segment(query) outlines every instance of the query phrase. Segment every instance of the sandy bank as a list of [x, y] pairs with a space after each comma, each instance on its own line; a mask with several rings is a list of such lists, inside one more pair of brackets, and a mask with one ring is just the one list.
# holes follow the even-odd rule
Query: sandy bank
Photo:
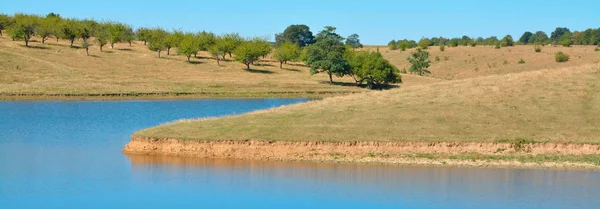
[[[255, 141], [188, 141], [172, 139], [155, 139], [135, 137], [125, 147], [123, 152], [127, 154], [140, 155], [156, 155], [224, 159], [267, 160], [304, 161], [346, 162], [357, 163], [381, 163], [431, 165], [445, 165], [499, 167], [551, 167], [584, 168], [598, 169], [598, 163], [582, 162], [554, 161], [527, 162], [502, 158], [502, 156], [527, 156], [544, 155], [557, 156], [568, 155], [572, 156], [600, 154], [600, 145], [584, 144], [541, 143], [517, 145], [509, 143], [482, 143], [426, 142], [277, 142]], [[464, 154], [466, 153], [490, 157], [494, 159], [482, 158], [456, 158], [451, 156]]]

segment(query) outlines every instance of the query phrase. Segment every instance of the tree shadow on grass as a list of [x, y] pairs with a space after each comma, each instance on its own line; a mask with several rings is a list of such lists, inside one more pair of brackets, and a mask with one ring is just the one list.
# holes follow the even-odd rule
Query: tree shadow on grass
[[[339, 82], [335, 81], [330, 85], [345, 86], [352, 86], [361, 88], [368, 89], [368, 85], [366, 84], [359, 84], [352, 82]], [[400, 88], [400, 86], [396, 84], [384, 84], [380, 85], [376, 85], [372, 90], [387, 90], [391, 89]], [[330, 84], [329, 81], [320, 81], [321, 84]]]
[[100, 58], [100, 56], [96, 55], [89, 55], [89, 57]]
[[200, 64], [204, 64], [205, 62], [191, 60], [187, 63], [195, 65]]
[[111, 54], [115, 52], [113, 51], [103, 51], [103, 53]]
[[288, 63], [287, 65], [296, 66], [303, 67], [307, 67], [309, 66], [301, 63]]
[[74, 46], [68, 46], [71, 48], [76, 49], [80, 49], [83, 47], [72, 45]]
[[27, 46], [23, 44], [24, 45], [20, 45], [20, 46], [32, 49], [49, 49], [49, 47], [43, 46], [36, 46], [38, 45], [34, 46], [31, 46], [31, 45], [27, 47]]
[[133, 49], [127, 48], [121, 48], [116, 50], [123, 51], [135, 51]]
[[288, 68], [284, 67], [285, 68], [281, 68], [281, 69], [289, 71], [297, 72], [301, 72], [301, 70], [296, 69], [292, 68]]
[[256, 66], [267, 66], [274, 67], [274, 65], [266, 63], [257, 63], [253, 65]]
[[268, 74], [274, 74], [274, 72], [266, 70], [254, 69], [250, 69], [246, 71], [253, 73]]

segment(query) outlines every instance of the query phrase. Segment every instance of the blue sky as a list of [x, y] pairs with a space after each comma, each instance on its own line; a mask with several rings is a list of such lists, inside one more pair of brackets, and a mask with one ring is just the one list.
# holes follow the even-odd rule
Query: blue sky
[[25, 3], [17, 1], [0, 0], [0, 13], [12, 14], [16, 12], [37, 14], [58, 13], [64, 17], [91, 18], [98, 20], [112, 20], [130, 24], [134, 27], [151, 27], [158, 26], [168, 29], [182, 29], [186, 31], [198, 31], [205, 30], [217, 33], [238, 32], [244, 36], [271, 36], [282, 31], [290, 24], [307, 24], [315, 34], [325, 26], [329, 25], [337, 27], [340, 34], [347, 36], [353, 33], [359, 34], [363, 44], [384, 44], [393, 39], [417, 39], [436, 36], [455, 37], [466, 35], [474, 37], [501, 36], [510, 34], [517, 39], [527, 30], [534, 32], [540, 30], [550, 33], [558, 26], [567, 27], [573, 30], [580, 30], [600, 27], [600, 14], [597, 0], [564, 1], [540, 0], [513, 0], [497, 1], [471, 0], [439, 1], [435, 0], [421, 1], [365, 0], [361, 1], [345, 0], [306, 0], [302, 1], [234, 0], [195, 1], [185, 0], [160, 1], [148, 0], [105, 0], [97, 1], [63, 0], [52, 1], [30, 0]]

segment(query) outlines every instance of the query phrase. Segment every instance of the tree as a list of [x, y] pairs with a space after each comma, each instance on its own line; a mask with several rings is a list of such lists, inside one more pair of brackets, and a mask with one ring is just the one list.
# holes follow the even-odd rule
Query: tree
[[456, 38], [454, 38], [450, 40], [450, 46], [453, 47], [457, 47], [459, 45], [460, 39]]
[[215, 41], [213, 45], [209, 47], [209, 51], [213, 57], [214, 56], [215, 56], [218, 64], [220, 64], [220, 59], [225, 60], [226, 50], [227, 47], [224, 39], [220, 36], [215, 38]]
[[166, 39], [165, 46], [167, 50], [167, 54], [170, 55], [170, 49], [179, 45], [179, 42], [183, 39], [184, 35], [184, 33], [183, 32], [179, 30], [175, 30], [171, 35], [170, 33]]
[[511, 35], [507, 35], [501, 40], [500, 44], [502, 47], [513, 46], [514, 46], [514, 42], [512, 37]]
[[104, 24], [99, 24], [96, 29], [95, 36], [96, 41], [99, 47], [101, 52], [102, 52], [103, 48], [110, 40], [111, 36], [110, 27], [112, 27], [112, 25], [108, 23], [102, 23]]
[[306, 63], [311, 68], [311, 74], [316, 74], [322, 72], [326, 72], [329, 76], [330, 84], [333, 84], [332, 75], [334, 75], [341, 77], [349, 73], [349, 67], [347, 62], [343, 56], [345, 49], [343, 42], [343, 38], [335, 32], [336, 28], [331, 26], [327, 26], [315, 38], [316, 42], [307, 48]]
[[388, 48], [389, 46], [390, 50], [397, 50], [398, 48], [398, 42], [394, 41], [396, 40], [392, 40], [388, 43]]
[[251, 64], [258, 60], [262, 57], [264, 52], [262, 48], [262, 40], [257, 38], [254, 38], [256, 39], [245, 41], [243, 41], [240, 45], [235, 48], [234, 54], [236, 55], [235, 60], [240, 62], [246, 65], [247, 66], [247, 70], [250, 70], [250, 64]]
[[475, 40], [471, 40], [469, 44], [472, 48], [473, 47], [477, 46], [477, 41]]
[[519, 40], [520, 43], [521, 41], [521, 43], [526, 45], [526, 44], [530, 43], [529, 41], [530, 39], [533, 35], [534, 34], [528, 31], [526, 32], [524, 32], [524, 33]]
[[209, 51], [209, 48], [215, 44], [217, 38], [215, 34], [211, 32], [202, 31], [202, 32], [198, 34], [198, 45], [199, 51]]
[[571, 33], [569, 29], [565, 27], [557, 27], [551, 34], [550, 38], [554, 43], [558, 43], [559, 42], [561, 37], [566, 33]]
[[184, 35], [183, 39], [182, 39], [177, 47], [178, 49], [178, 53], [187, 57], [187, 61], [190, 62], [191, 55], [197, 53], [198, 49], [198, 39], [194, 36], [196, 35], [190, 34], [189, 33]]
[[135, 39], [135, 34], [131, 26], [127, 25], [125, 25], [125, 30], [123, 34], [122, 41], [127, 42], [131, 48], [132, 44], [132, 43]]
[[[225, 34], [222, 36], [222, 40], [221, 45], [223, 51], [231, 57], [232, 57], [232, 54], [238, 45], [239, 45], [244, 41], [242, 37], [237, 33], [228, 33], [230, 34]], [[225, 59], [225, 55], [223, 55], [223, 59]]]
[[273, 54], [273, 58], [274, 58], [280, 62], [280, 68], [282, 68], [282, 65], [288, 61], [294, 60], [299, 58], [301, 53], [300, 48], [298, 45], [289, 42], [285, 42], [277, 47], [274, 52]]
[[122, 42], [126, 32], [127, 28], [124, 24], [118, 23], [106, 23], [109, 33], [109, 39], [111, 47], [111, 49], [114, 48], [114, 44], [117, 43]]
[[471, 38], [465, 35], [461, 37], [460, 41], [460, 45], [465, 46], [467, 46], [471, 40]]
[[158, 56], [160, 59], [161, 55], [161, 51], [165, 50], [167, 48], [166, 45], [167, 39], [169, 35], [169, 33], [162, 29], [158, 28], [151, 30], [149, 40], [148, 39], [149, 44], [147, 46], [150, 50], [158, 52]]
[[86, 52], [86, 56], [89, 56], [89, 49], [90, 43], [86, 40], [84, 40], [82, 44], [82, 48], [84, 48]]
[[486, 38], [485, 41], [487, 45], [497, 45], [499, 42], [498, 38], [496, 36], [493, 36]]
[[15, 23], [11, 26], [12, 30], [11, 31], [13, 39], [18, 40], [24, 40], [27, 47], [29, 47], [29, 42], [31, 38], [35, 35], [35, 33], [39, 26], [39, 20], [38, 22], [39, 17], [32, 15], [20, 14], [16, 14], [15, 13], [14, 18]]
[[279, 34], [277, 34], [275, 38], [276, 40], [276, 45], [278, 46], [283, 43], [288, 42], [298, 45], [300, 47], [304, 47], [309, 45], [313, 43], [314, 41], [314, 37], [312, 32], [311, 32], [309, 27], [305, 25], [290, 25], [285, 29], [283, 33]]
[[5, 30], [9, 28], [14, 22], [13, 18], [5, 14], [1, 14], [0, 12], [0, 36], [2, 36], [2, 30]]
[[355, 80], [358, 84], [367, 83], [368, 88], [373, 89], [384, 84], [402, 82], [398, 69], [387, 61], [379, 52], [355, 52], [348, 49], [345, 57], [348, 61], [351, 73], [355, 78]]
[[142, 28], [144, 27], [136, 29], [136, 33], [137, 39], [144, 42], [144, 45], [146, 45], [148, 40], [150, 39], [151, 34], [151, 30], [147, 28]]
[[85, 41], [86, 41], [93, 36], [94, 36], [99, 25], [100, 24], [95, 21], [91, 20], [85, 20], [81, 21], [75, 22], [77, 24], [76, 29], [76, 35]]
[[409, 69], [409, 72], [418, 74], [418, 75], [422, 76], [425, 74], [429, 74], [431, 73], [428, 69], [430, 65], [431, 61], [429, 59], [429, 52], [422, 50], [418, 48], [417, 51], [413, 52], [409, 58], [408, 56], [408, 61], [409, 61], [411, 65]]
[[538, 31], [530, 37], [527, 43], [536, 44], [542, 45], [547, 43], [549, 39], [546, 33], [542, 31]]
[[73, 44], [75, 40], [77, 37], [77, 27], [76, 20], [72, 19], [70, 19], [62, 21], [60, 28], [61, 38], [70, 41], [70, 46], [73, 47]]
[[419, 41], [418, 46], [422, 49], [428, 49], [428, 47], [433, 43], [429, 40], [431, 39], [425, 38], [423, 38]]
[[55, 30], [56, 26], [54, 21], [52, 19], [48, 18], [39, 18], [38, 21], [39, 21], [39, 25], [37, 29], [36, 34], [41, 37], [42, 44], [45, 44], [45, 41], [51, 37], [52, 36], [56, 34]]
[[346, 40], [346, 45], [348, 45], [352, 47], [353, 49], [362, 48], [363, 46], [360, 42], [359, 35], [357, 34], [351, 34]]

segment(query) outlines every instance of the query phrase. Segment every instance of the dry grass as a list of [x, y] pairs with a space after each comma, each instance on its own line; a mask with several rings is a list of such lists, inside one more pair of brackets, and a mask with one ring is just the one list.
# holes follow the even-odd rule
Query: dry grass
[[394, 90], [331, 98], [243, 115], [202, 121], [188, 121], [156, 127], [138, 132], [135, 136], [197, 140], [256, 140], [279, 141], [449, 141], [493, 142], [522, 138], [543, 142], [588, 143], [600, 144], [600, 66], [596, 65], [581, 66], [475, 78], [408, 87]]
[[[72, 94], [82, 98], [92, 94], [155, 93], [191, 93], [186, 98], [201, 97], [260, 97], [309, 96], [315, 94], [332, 94], [354, 92], [363, 92], [367, 90], [353, 86], [327, 85], [328, 77], [324, 75], [311, 76], [308, 69], [299, 63], [292, 65], [284, 65], [284, 69], [279, 69], [278, 63], [272, 60], [261, 61], [259, 66], [252, 66], [252, 71], [246, 71], [244, 65], [233, 61], [223, 62], [219, 65], [205, 53], [201, 53], [199, 58], [192, 58], [193, 64], [187, 63], [185, 56], [174, 55], [176, 49], [172, 49], [170, 56], [163, 52], [163, 58], [159, 59], [156, 53], [148, 50], [142, 43], [135, 43], [130, 47], [126, 44], [116, 44], [113, 50], [107, 45], [101, 53], [96, 45], [90, 48], [90, 57], [86, 56], [84, 49], [70, 48], [66, 41], [57, 42], [49, 39], [45, 45], [35, 41], [32, 48], [24, 47], [22, 42], [12, 41], [4, 35], [0, 40], [0, 95], [4, 94], [4, 99], [11, 99], [9, 94], [27, 94], [18, 98], [41, 99], [49, 98], [48, 94]], [[172, 98], [178, 95], [154, 95], [158, 98]], [[336, 79], [336, 81], [351, 83], [351, 78]], [[141, 95], [145, 97], [152, 97], [152, 95]]]
[[[433, 46], [428, 50], [430, 53], [432, 77], [449, 80], [513, 73], [539, 70], [544, 69], [553, 69], [578, 66], [585, 64], [600, 63], [600, 53], [593, 50], [596, 46], [575, 46], [571, 47], [553, 46], [546, 46], [542, 47], [542, 52], [538, 53], [534, 52], [534, 46], [518, 46], [495, 49], [491, 46], [486, 47], [482, 46], [472, 47], [468, 46], [452, 47], [446, 47], [444, 52], [441, 52], [437, 46]], [[409, 64], [407, 58], [414, 49], [403, 52], [399, 50], [391, 51], [386, 47], [380, 47], [380, 51], [383, 55], [400, 69], [409, 68]], [[562, 51], [571, 56], [570, 61], [563, 63], [555, 63], [555, 52]], [[523, 65], [518, 63], [521, 58], [526, 62]], [[368, 50], [374, 50], [375, 47], [367, 47]], [[439, 57], [439, 61], [436, 61], [436, 57]]]

